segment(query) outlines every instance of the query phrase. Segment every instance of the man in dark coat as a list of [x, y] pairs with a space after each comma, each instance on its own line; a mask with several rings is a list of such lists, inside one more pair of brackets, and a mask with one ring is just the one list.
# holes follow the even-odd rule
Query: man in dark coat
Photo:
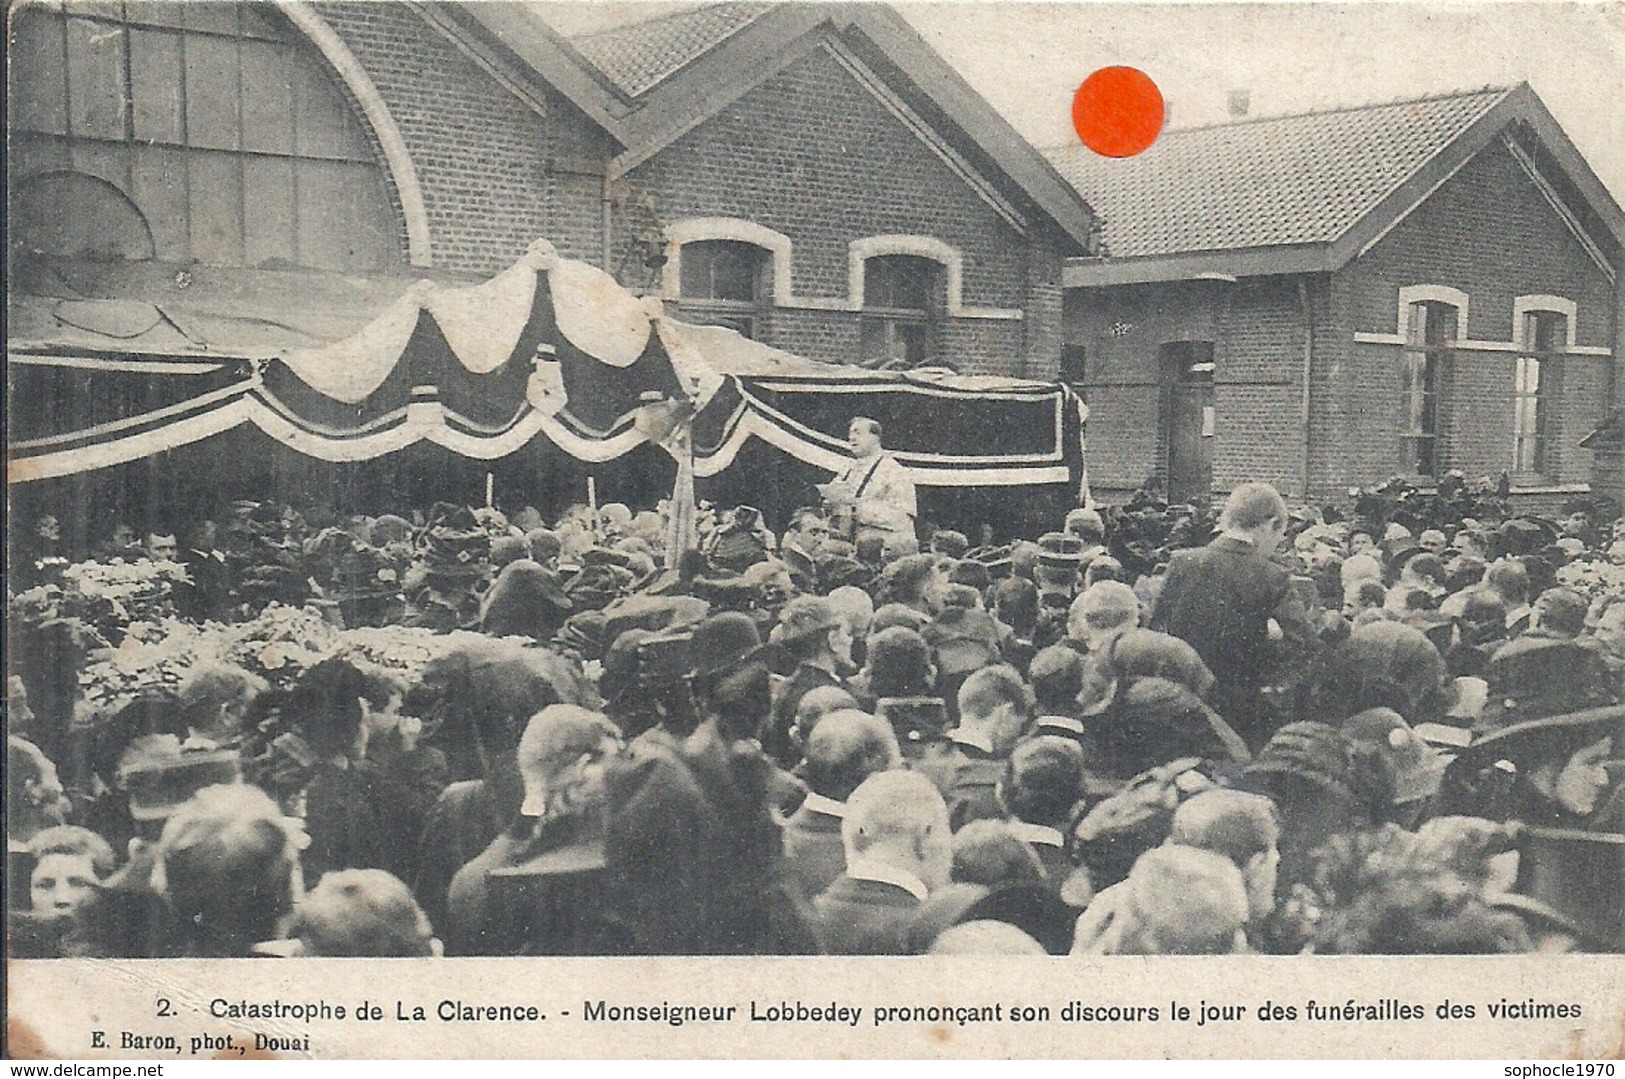
[[1068, 855], [1063, 832], [1084, 797], [1085, 762], [1083, 753], [1077, 742], [1053, 734], [1030, 738], [1017, 745], [1007, 761], [997, 796], [1017, 836], [1031, 845], [1043, 866], [1051, 889], [1057, 894], [1078, 866]]
[[1031, 711], [1031, 694], [1012, 667], [1001, 665], [977, 670], [961, 686], [958, 696], [960, 724], [948, 733], [946, 742], [930, 743], [913, 767], [934, 782], [950, 808], [950, 819], [957, 829], [972, 820], [1003, 817], [995, 792], [1012, 749], [1029, 722]]
[[792, 882], [806, 899], [818, 895], [844, 871], [845, 858], [841, 832], [847, 798], [868, 776], [900, 766], [901, 757], [896, 737], [888, 722], [854, 709], [841, 709], [822, 717], [806, 742], [805, 777], [810, 789], [801, 805], [785, 824], [783, 835], [786, 861]]
[[917, 910], [931, 892], [948, 884], [952, 866], [952, 846], [946, 805], [933, 785], [920, 774], [890, 769], [867, 778], [848, 799], [842, 831], [847, 870], [814, 901], [814, 925], [827, 953], [842, 955], [903, 954], [907, 948], [908, 931]]
[[1271, 732], [1260, 690], [1271, 681], [1280, 654], [1270, 640], [1278, 632], [1284, 647], [1306, 647], [1315, 635], [1288, 572], [1268, 561], [1284, 536], [1289, 516], [1280, 494], [1266, 483], [1241, 484], [1229, 497], [1220, 519], [1221, 535], [1204, 548], [1175, 553], [1152, 614], [1151, 628], [1182, 638], [1193, 646], [1217, 678], [1211, 703], [1253, 749], [1262, 745]]
[[785, 532], [779, 547], [779, 557], [788, 566], [792, 581], [801, 592], [811, 594], [822, 593], [819, 570], [814, 556], [823, 542], [830, 534], [829, 524], [818, 510], [804, 507], [793, 514], [789, 529]]
[[606, 776], [609, 812], [606, 840], [606, 907], [635, 955], [794, 954], [816, 951], [816, 945], [797, 908], [784, 874], [780, 828], [771, 811], [787, 778], [763, 753], [753, 736], [768, 712], [769, 679], [754, 622], [744, 613], [728, 612], [708, 618], [693, 631], [693, 679], [697, 701], [705, 717], [697, 730], [676, 749], [653, 740], [627, 754]]
[[847, 688], [840, 672], [850, 670], [853, 636], [846, 622], [827, 598], [802, 595], [790, 601], [781, 612], [776, 636], [778, 643], [795, 661], [795, 667], [776, 696], [768, 722], [761, 735], [764, 750], [784, 768], [795, 767], [801, 751], [790, 738], [800, 701], [809, 691], [826, 686]]

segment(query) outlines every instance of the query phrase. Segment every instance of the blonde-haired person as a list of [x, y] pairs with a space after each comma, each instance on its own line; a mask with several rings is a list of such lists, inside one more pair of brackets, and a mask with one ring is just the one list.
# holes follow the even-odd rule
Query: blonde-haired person
[[300, 849], [308, 842], [297, 822], [286, 817], [267, 793], [246, 784], [221, 784], [200, 789], [165, 822], [158, 844], [151, 885], [170, 915], [165, 954], [192, 957], [239, 957], [254, 954], [256, 944], [275, 938], [277, 927], [303, 892], [299, 863]]

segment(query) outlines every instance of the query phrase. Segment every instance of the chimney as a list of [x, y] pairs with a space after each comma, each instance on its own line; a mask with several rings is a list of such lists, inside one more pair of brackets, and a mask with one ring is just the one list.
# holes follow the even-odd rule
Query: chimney
[[1231, 89], [1227, 96], [1227, 109], [1229, 116], [1233, 119], [1240, 119], [1247, 116], [1250, 106], [1250, 89]]

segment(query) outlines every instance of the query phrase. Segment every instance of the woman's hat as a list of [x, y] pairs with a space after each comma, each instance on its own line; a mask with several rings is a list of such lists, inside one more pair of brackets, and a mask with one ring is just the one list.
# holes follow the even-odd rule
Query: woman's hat
[[705, 619], [694, 630], [691, 641], [695, 665], [691, 673], [694, 678], [709, 678], [729, 673], [737, 669], [756, 654], [762, 645], [762, 640], [754, 620], [742, 612], [724, 612]]

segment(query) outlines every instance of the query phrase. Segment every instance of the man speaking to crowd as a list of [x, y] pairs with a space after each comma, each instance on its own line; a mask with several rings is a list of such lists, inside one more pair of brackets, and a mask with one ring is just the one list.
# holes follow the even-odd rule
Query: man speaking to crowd
[[856, 416], [849, 425], [848, 438], [856, 460], [831, 483], [820, 485], [819, 490], [829, 505], [839, 533], [843, 532], [855, 542], [867, 536], [878, 536], [883, 540], [887, 559], [918, 552], [918, 541], [915, 529], [917, 506], [915, 487], [905, 468], [881, 446], [881, 423], [869, 418]]

